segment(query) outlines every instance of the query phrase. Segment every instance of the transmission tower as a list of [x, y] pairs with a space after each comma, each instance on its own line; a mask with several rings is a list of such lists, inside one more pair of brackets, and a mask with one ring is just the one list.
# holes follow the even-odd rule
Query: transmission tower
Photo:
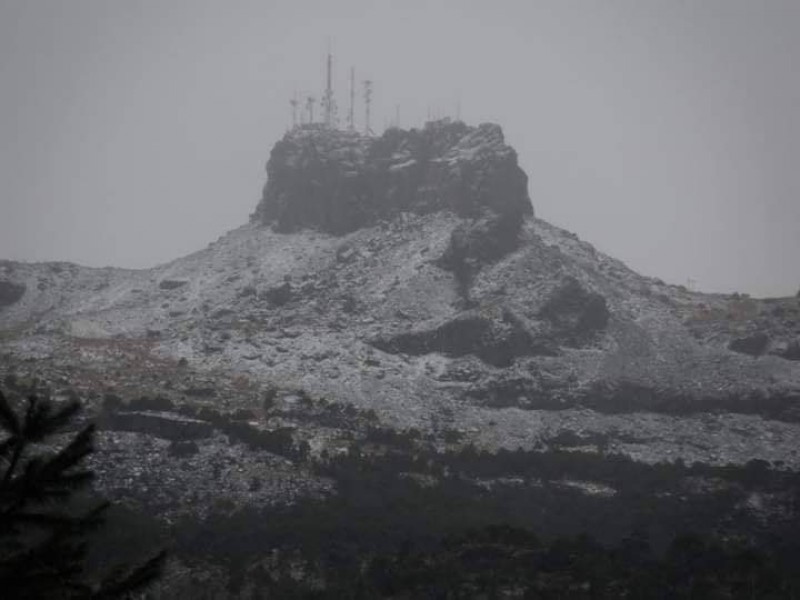
[[299, 103], [297, 99], [297, 94], [295, 91], [293, 98], [289, 101], [292, 109], [292, 128], [296, 128], [298, 124], [298, 107]]
[[355, 130], [354, 112], [355, 98], [355, 68], [351, 66], [350, 73], [350, 101], [348, 115], [348, 130], [353, 131]]
[[316, 97], [309, 95], [306, 99], [306, 109], [308, 117], [308, 123], [310, 124], [314, 123], [314, 105], [316, 101]]
[[372, 93], [372, 80], [364, 80], [363, 82], [365, 107], [365, 125], [364, 130], [366, 135], [375, 135], [371, 128], [370, 121], [370, 116]]
[[332, 55], [330, 49], [327, 55], [326, 70], [326, 86], [322, 102], [324, 113], [324, 123], [326, 127], [331, 128], [334, 126], [335, 116], [335, 102], [333, 94], [332, 81]]

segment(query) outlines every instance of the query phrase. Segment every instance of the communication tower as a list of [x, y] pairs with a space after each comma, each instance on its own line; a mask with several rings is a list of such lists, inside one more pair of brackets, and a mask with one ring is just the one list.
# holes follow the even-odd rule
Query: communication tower
[[324, 94], [322, 99], [322, 103], [324, 112], [324, 123], [326, 127], [331, 128], [335, 125], [336, 114], [335, 102], [332, 85], [332, 65], [333, 59], [330, 50], [327, 55], [326, 68], [326, 85]]
[[372, 80], [367, 79], [363, 81], [363, 85], [365, 106], [365, 124], [364, 131], [366, 135], [375, 135], [371, 128], [370, 121], [370, 117], [372, 93]]
[[306, 99], [306, 108], [308, 119], [308, 123], [310, 124], [314, 123], [314, 107], [316, 99], [313, 95], [309, 95]]
[[348, 130], [353, 131], [355, 130], [354, 112], [355, 98], [355, 68], [351, 66], [350, 73], [350, 101], [348, 115]]
[[293, 128], [297, 127], [298, 123], [298, 109], [299, 103], [297, 99], [297, 94], [295, 91], [293, 98], [289, 101], [292, 109], [292, 126]]

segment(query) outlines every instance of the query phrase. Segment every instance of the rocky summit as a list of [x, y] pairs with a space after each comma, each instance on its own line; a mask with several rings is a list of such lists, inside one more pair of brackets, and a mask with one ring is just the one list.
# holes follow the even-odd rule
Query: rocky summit
[[[744, 510], [760, 523], [788, 518], [786, 490], [745, 485], [730, 473], [750, 473], [755, 465], [777, 477], [800, 470], [800, 299], [699, 293], [636, 273], [570, 233], [534, 217], [525, 176], [498, 125], [440, 121], [416, 130], [391, 129], [378, 138], [313, 126], [296, 127], [274, 146], [267, 164], [267, 186], [250, 222], [195, 253], [149, 270], [92, 269], [64, 263], [0, 262], [0, 370], [7, 388], [85, 398], [104, 427], [97, 467], [101, 489], [170, 523], [179, 515], [200, 519], [253, 506], [287, 506], [304, 497], [332, 497], [346, 489], [330, 465], [346, 456], [380, 461], [396, 452], [446, 466], [432, 474], [419, 463], [403, 467], [403, 481], [428, 489], [449, 472], [482, 494], [552, 493], [560, 510], [574, 502], [622, 503], [614, 518], [627, 518], [625, 472], [673, 512], [678, 498], [726, 498], [708, 526]], [[553, 459], [573, 465], [531, 476], [470, 470], [469, 462], [446, 462], [467, 452], [490, 456], [509, 451], [524, 453], [530, 465]], [[580, 514], [584, 527], [604, 529], [609, 513], [586, 509]], [[534, 527], [556, 523], [545, 509], [527, 515]], [[669, 490], [662, 479], [641, 474], [669, 468]]]
[[404, 213], [425, 214], [446, 210], [465, 218], [476, 217], [488, 212], [520, 222], [523, 216], [532, 214], [525, 173], [519, 168], [515, 151], [505, 144], [502, 129], [493, 123], [471, 128], [462, 122], [439, 121], [429, 123], [421, 130], [388, 129], [380, 138], [366, 137], [355, 132], [331, 130], [318, 125], [295, 128], [276, 144], [267, 165], [268, 178], [262, 199], [252, 217], [255, 222], [273, 225], [277, 232], [291, 232], [309, 228], [336, 235], [343, 235]]

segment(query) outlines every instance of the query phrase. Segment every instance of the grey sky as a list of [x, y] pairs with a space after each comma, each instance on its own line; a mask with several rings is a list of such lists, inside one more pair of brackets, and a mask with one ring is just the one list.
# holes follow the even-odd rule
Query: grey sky
[[800, 285], [800, 3], [793, 0], [661, 0], [443, 1], [95, 0], [0, 0], [0, 257], [27, 260], [69, 260], [89, 265], [149, 266], [201, 248], [226, 231], [245, 222], [259, 198], [269, 151], [291, 120], [288, 101], [294, 89], [320, 91], [327, 38], [333, 39], [341, 104], [349, 65], [375, 80], [376, 130], [400, 108], [401, 126], [420, 125], [430, 108], [453, 115], [460, 98], [462, 118], [470, 122], [499, 121], [530, 177], [530, 192], [537, 215], [572, 231], [645, 274], [684, 284], [691, 277], [700, 289], [770, 295], [794, 293]]

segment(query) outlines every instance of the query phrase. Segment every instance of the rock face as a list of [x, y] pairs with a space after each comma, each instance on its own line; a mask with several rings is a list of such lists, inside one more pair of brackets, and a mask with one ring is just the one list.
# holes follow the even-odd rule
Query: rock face
[[798, 339], [790, 342], [784, 343], [779, 347], [775, 349], [774, 354], [787, 360], [796, 361], [800, 361], [800, 339]]
[[759, 356], [765, 353], [769, 345], [770, 340], [768, 335], [763, 332], [757, 332], [750, 336], [732, 340], [728, 346], [730, 350], [752, 356]]
[[12, 305], [18, 302], [24, 296], [26, 289], [25, 285], [8, 281], [0, 280], [0, 308]]
[[516, 358], [527, 356], [555, 356], [556, 347], [546, 339], [538, 339], [527, 330], [517, 317], [506, 310], [500, 319], [492, 319], [475, 312], [464, 313], [434, 329], [404, 333], [385, 339], [379, 339], [372, 342], [374, 346], [386, 352], [419, 355], [441, 353], [454, 357], [474, 355], [488, 364], [499, 367], [509, 367]]
[[449, 210], [462, 217], [478, 217], [488, 212], [517, 221], [533, 212], [527, 190], [527, 176], [518, 166], [516, 152], [505, 144], [502, 130], [495, 124], [483, 124], [477, 127], [447, 120], [429, 123], [421, 130], [389, 129], [379, 138], [365, 137], [353, 132], [333, 131], [316, 126], [299, 127], [288, 133], [273, 149], [267, 167], [268, 180], [261, 200], [252, 218], [257, 222], [272, 225], [279, 232], [290, 232], [309, 227], [339, 236], [405, 211], [421, 214]]
[[469, 288], [476, 274], [485, 266], [496, 261], [514, 250], [518, 247], [521, 222], [518, 216], [511, 214], [494, 214], [490, 213], [482, 218], [465, 221], [453, 230], [447, 248], [437, 262], [438, 266], [453, 273], [459, 286], [459, 294], [467, 300], [469, 296]]
[[550, 296], [539, 312], [539, 316], [550, 324], [552, 331], [553, 338], [558, 340], [562, 345], [573, 347], [579, 347], [594, 338], [606, 328], [610, 315], [605, 299], [599, 293], [587, 291], [576, 279], [570, 277]]
[[108, 429], [119, 431], [140, 432], [149, 434], [159, 438], [178, 441], [194, 440], [210, 436], [213, 431], [211, 424], [200, 420], [176, 416], [168, 413], [146, 412], [120, 412], [107, 416], [103, 424]]

